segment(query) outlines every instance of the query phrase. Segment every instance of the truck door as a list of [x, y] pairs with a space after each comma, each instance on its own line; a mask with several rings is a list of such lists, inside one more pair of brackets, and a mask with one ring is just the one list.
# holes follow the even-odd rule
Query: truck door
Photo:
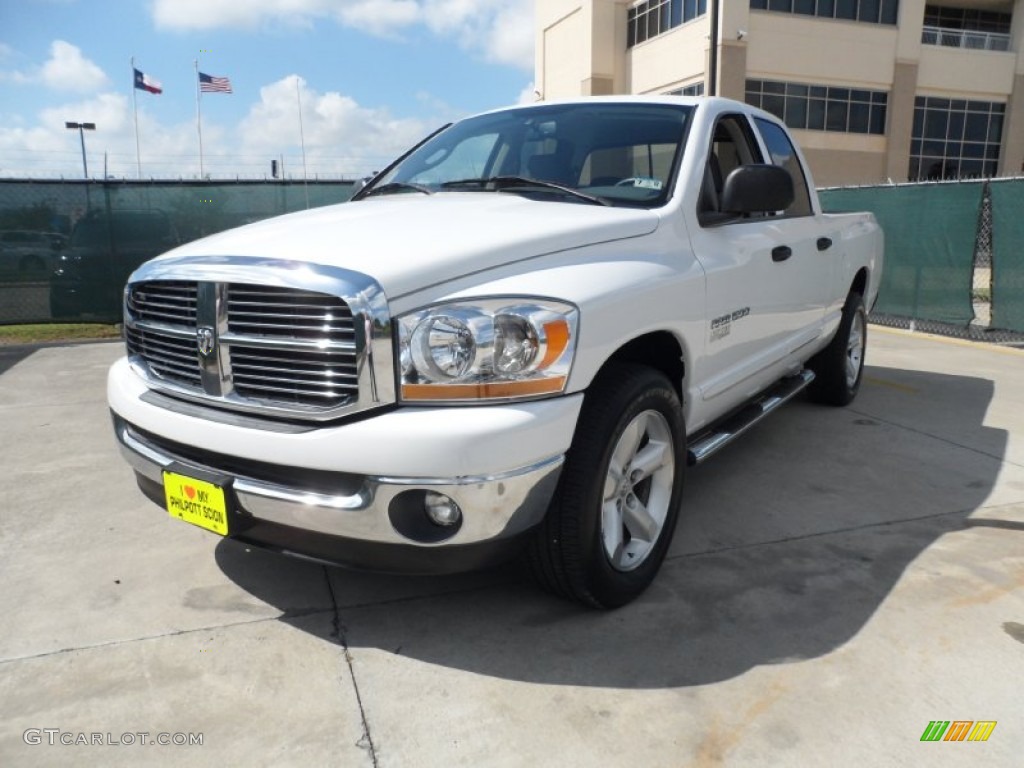
[[719, 116], [708, 152], [698, 211], [698, 227], [691, 234], [694, 250], [705, 269], [708, 315], [705, 342], [707, 368], [700, 391], [705, 401], [721, 398], [724, 405], [732, 405], [764, 388], [784, 372], [791, 353], [815, 339], [824, 311], [825, 281], [814, 286], [814, 277], [806, 273], [817, 256], [814, 220], [804, 184], [803, 204], [798, 196], [790, 211], [739, 218], [717, 208], [723, 184], [730, 172], [740, 165], [766, 162], [749, 118], [739, 113]]
[[770, 162], [787, 170], [792, 178], [795, 195], [794, 201], [783, 213], [781, 218], [775, 217], [793, 254], [779, 270], [785, 284], [789, 286], [792, 304], [800, 314], [797, 333], [790, 341], [789, 347], [792, 352], [819, 337], [825, 315], [826, 305], [832, 296], [837, 267], [835, 257], [840, 244], [833, 242], [834, 233], [824, 231], [823, 219], [812, 210], [807, 177], [796, 150], [786, 130], [780, 124], [756, 116], [754, 123], [761, 137]]

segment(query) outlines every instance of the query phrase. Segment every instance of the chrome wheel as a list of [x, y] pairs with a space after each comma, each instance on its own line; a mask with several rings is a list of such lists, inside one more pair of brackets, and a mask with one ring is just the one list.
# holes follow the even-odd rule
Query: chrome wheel
[[620, 435], [611, 456], [604, 484], [601, 519], [601, 536], [605, 553], [612, 567], [619, 571], [632, 571], [644, 562], [658, 540], [667, 518], [672, 498], [675, 464], [672, 433], [666, 418], [657, 410], [645, 410], [634, 417]]
[[845, 373], [847, 386], [853, 388], [856, 384], [860, 374], [863, 358], [865, 335], [865, 318], [863, 312], [856, 312], [851, 325], [847, 343]]

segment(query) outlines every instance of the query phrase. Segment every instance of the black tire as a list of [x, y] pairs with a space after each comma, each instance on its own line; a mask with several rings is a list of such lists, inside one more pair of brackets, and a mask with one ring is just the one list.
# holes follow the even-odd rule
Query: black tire
[[836, 406], [844, 406], [850, 403], [858, 393], [862, 378], [867, 339], [867, 320], [862, 295], [851, 291], [845, 302], [839, 327], [835, 336], [828, 346], [812, 358], [807, 366], [817, 375], [808, 390], [812, 399], [820, 403]]
[[[555, 498], [527, 554], [531, 570], [542, 586], [556, 594], [598, 608], [616, 608], [636, 598], [654, 579], [672, 539], [679, 512], [685, 464], [685, 427], [679, 399], [667, 376], [646, 366], [612, 363], [601, 372], [587, 392], [574, 438], [566, 459]], [[604, 530], [606, 480], [614, 490], [609, 504], [643, 510], [644, 517], [631, 516], [635, 528], [644, 528], [637, 521], [642, 520], [652, 532], [661, 515], [660, 528], [647, 539], [629, 533], [628, 512], [619, 527], [610, 526], [607, 537]], [[618, 485], [610, 480], [609, 470], [616, 448], [627, 458]], [[634, 483], [626, 479], [644, 474], [631, 463], [643, 464], [650, 456], [651, 473]], [[612, 556], [606, 550], [617, 534], [619, 539]], [[628, 444], [635, 439], [636, 445], [631, 451]], [[631, 434], [623, 438], [628, 426]]]

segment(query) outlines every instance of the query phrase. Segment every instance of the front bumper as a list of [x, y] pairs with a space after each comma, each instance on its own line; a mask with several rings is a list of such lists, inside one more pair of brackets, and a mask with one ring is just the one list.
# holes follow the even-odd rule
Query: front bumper
[[[186, 410], [181, 413], [154, 403], [128, 367], [117, 363], [111, 370], [107, 388], [121, 452], [137, 474], [141, 489], [162, 506], [164, 469], [213, 477], [229, 489], [232, 537], [284, 552], [366, 569], [400, 572], [452, 572], [478, 568], [512, 553], [544, 516], [554, 492], [579, 411], [581, 395], [514, 406], [395, 410], [348, 424], [284, 433], [204, 419]], [[443, 530], [428, 520], [422, 503], [427, 490], [443, 494], [456, 502], [463, 512], [460, 524]]]

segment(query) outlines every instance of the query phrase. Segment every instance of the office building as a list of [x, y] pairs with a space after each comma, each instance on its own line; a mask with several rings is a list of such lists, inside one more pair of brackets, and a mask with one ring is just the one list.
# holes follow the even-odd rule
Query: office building
[[803, 148], [819, 186], [877, 182], [1023, 175], [1024, 167], [1024, 0], [718, 0], [717, 75], [714, 87], [709, 83], [711, 0], [536, 0], [536, 90], [542, 100], [606, 94], [717, 94], [755, 104], [783, 118]]

